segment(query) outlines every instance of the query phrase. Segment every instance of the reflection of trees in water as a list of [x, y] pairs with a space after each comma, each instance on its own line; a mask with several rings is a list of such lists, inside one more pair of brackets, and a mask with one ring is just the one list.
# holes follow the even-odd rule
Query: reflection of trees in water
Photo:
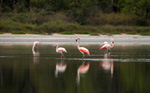
[[36, 93], [36, 91], [35, 87], [32, 82], [30, 76], [29, 69], [26, 69], [24, 72], [24, 76], [22, 82], [19, 87], [18, 89], [18, 93]]
[[[32, 82], [30, 75], [30, 71], [29, 66], [25, 65], [21, 65], [21, 64], [22, 63], [18, 62], [14, 61], [14, 62], [10, 62], [0, 63], [0, 91], [3, 93], [5, 91], [7, 93], [36, 93], [36, 90], [33, 83]], [[13, 63], [15, 62], [16, 62], [17, 63]], [[26, 62], [25, 60], [24, 62]]]
[[3, 83], [3, 69], [4, 68], [0, 67], [0, 91], [1, 91]]

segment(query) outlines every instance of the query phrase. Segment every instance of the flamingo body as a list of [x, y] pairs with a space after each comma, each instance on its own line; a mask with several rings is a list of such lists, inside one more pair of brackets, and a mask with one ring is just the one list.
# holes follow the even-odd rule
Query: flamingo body
[[112, 46], [111, 45], [107, 43], [108, 44], [104, 44], [100, 49], [101, 51], [101, 49], [105, 49], [109, 50], [114, 47]]
[[91, 55], [90, 54], [90, 53], [88, 49], [84, 47], [79, 47], [79, 51], [83, 54]]
[[101, 50], [104, 49], [109, 50], [113, 48], [114, 46], [114, 40], [112, 38], [111, 43], [110, 45], [108, 42], [104, 42], [103, 46], [99, 49]]
[[66, 53], [68, 51], [66, 49], [62, 47], [58, 47], [58, 45], [56, 45], [56, 52], [62, 54], [61, 57], [63, 56], [64, 57], [63, 53]]
[[57, 53], [61, 53], [65, 52], [66, 53], [67, 52], [65, 48], [61, 47], [57, 48], [56, 51]]
[[[85, 55], [84, 54], [90, 55], [90, 53], [88, 49], [84, 47], [80, 47], [80, 38], [78, 37], [78, 38], [76, 38], [76, 42], [78, 42], [77, 48], [78, 47], [78, 50], [83, 54], [82, 59]], [[78, 41], [79, 41], [79, 42]]]

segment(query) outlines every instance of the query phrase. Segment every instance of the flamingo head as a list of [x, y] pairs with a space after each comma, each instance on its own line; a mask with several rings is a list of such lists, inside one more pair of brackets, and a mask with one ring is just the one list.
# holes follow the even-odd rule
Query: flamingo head
[[34, 45], [41, 45], [41, 42], [37, 41], [36, 42], [35, 40]]
[[59, 45], [57, 44], [53, 45], [53, 47], [55, 48]]
[[112, 39], [111, 38], [111, 42], [114, 43], [114, 40]]
[[81, 39], [78, 37], [76, 38], [76, 42]]

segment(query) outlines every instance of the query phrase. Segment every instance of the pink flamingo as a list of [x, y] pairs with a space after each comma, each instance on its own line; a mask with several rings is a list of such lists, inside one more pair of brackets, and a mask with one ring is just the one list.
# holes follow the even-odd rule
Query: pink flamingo
[[110, 48], [111, 50], [114, 46], [114, 41], [115, 40], [111, 39], [111, 44], [107, 43], [109, 42], [104, 42], [103, 46], [99, 49], [102, 50], [100, 49], [105, 49], [109, 51], [110, 51]]
[[58, 45], [56, 45], [56, 52], [61, 54], [61, 59], [63, 55], [64, 58], [64, 54], [62, 53], [67, 53], [67, 50], [66, 49], [62, 47], [58, 47]]
[[36, 40], [33, 44], [32, 49], [32, 51], [35, 51], [37, 47], [37, 46], [41, 45], [41, 42], [37, 41]]
[[[90, 53], [89, 50], [86, 48], [85, 47], [80, 47], [80, 38], [78, 37], [78, 38], [76, 38], [76, 42], [78, 42], [78, 46], [77, 47], [78, 47], [79, 51], [83, 54], [82, 58], [85, 57], [85, 54], [90, 55]], [[79, 41], [79, 42], [78, 41]]]

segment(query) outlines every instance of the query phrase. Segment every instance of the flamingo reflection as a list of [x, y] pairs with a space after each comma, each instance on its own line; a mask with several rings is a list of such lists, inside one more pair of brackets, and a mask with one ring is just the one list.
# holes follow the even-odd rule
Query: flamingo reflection
[[[114, 59], [110, 58], [110, 51], [109, 53], [105, 53], [104, 55], [104, 59], [103, 57], [102, 62], [100, 62], [100, 66], [102, 66], [102, 68], [106, 71], [110, 71], [111, 73], [111, 77], [113, 77], [113, 69], [114, 63], [113, 65], [113, 60]], [[109, 57], [109, 58], [108, 59], [108, 57]]]
[[38, 48], [39, 45], [41, 45], [41, 42], [37, 41], [35, 41], [32, 47], [33, 59], [34, 64], [35, 63], [39, 63], [39, 58], [40, 54]]
[[64, 73], [67, 67], [67, 64], [65, 63], [63, 59], [61, 59], [61, 62], [56, 64], [55, 77], [58, 77], [58, 73]]
[[83, 62], [82, 65], [80, 65], [77, 71], [77, 84], [81, 83], [80, 82], [80, 75], [86, 74], [88, 72], [90, 65], [90, 63], [85, 64], [85, 62]]
[[32, 50], [33, 56], [33, 63], [39, 63], [39, 60], [40, 54], [38, 50], [34, 51], [36, 50]]

